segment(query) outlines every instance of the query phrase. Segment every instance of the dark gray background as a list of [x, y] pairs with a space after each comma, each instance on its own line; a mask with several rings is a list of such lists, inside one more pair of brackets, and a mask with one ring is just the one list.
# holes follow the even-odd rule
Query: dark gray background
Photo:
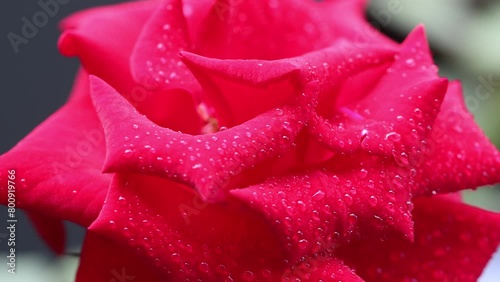
[[[58, 13], [53, 17], [49, 17], [48, 23], [39, 29], [37, 34], [26, 44], [19, 45], [19, 53], [15, 53], [7, 36], [10, 31], [21, 36], [22, 17], [26, 17], [31, 21], [34, 14], [42, 10], [37, 1], [17, 0], [7, 0], [2, 3], [0, 28], [1, 42], [1, 74], [2, 81], [0, 105], [0, 155], [7, 151], [65, 102], [73, 83], [73, 79], [79, 64], [77, 59], [64, 57], [57, 51], [57, 41], [60, 33], [57, 26], [61, 19], [76, 11], [89, 7], [122, 2], [118, 0], [70, 0], [67, 4], [61, 5]], [[40, 240], [31, 227], [27, 219], [22, 216], [19, 219], [17, 232], [17, 251], [21, 253], [29, 251], [48, 253], [48, 249]], [[6, 241], [1, 234], [6, 234], [5, 225], [7, 212], [5, 206], [0, 206], [0, 250], [3, 254], [7, 249]], [[70, 229], [68, 246], [79, 246], [83, 237], [83, 230], [71, 224]], [[41, 0], [45, 2], [50, 0]]]

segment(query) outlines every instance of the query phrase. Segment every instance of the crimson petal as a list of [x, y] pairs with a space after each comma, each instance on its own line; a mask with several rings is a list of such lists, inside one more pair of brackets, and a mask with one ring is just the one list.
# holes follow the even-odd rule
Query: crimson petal
[[364, 282], [361, 278], [355, 274], [353, 270], [346, 266], [345, 266], [343, 262], [336, 258], [325, 256], [311, 256], [309, 257], [304, 257], [299, 264], [295, 265], [285, 272], [282, 279], [283, 282], [300, 281], [331, 281], [354, 282]]
[[396, 45], [386, 39], [364, 20], [364, 1], [305, 1], [301, 0], [251, 1], [241, 1], [221, 0], [215, 2], [203, 23], [196, 44], [195, 52], [204, 56], [228, 59], [276, 59], [297, 56], [316, 50], [327, 47], [336, 40], [342, 38], [348, 38], [365, 47], [370, 42], [382, 42], [386, 44]]
[[[133, 49], [145, 23], [159, 5], [160, 1], [141, 1], [90, 9], [71, 16], [64, 20], [62, 24], [63, 32], [59, 41], [59, 49], [65, 56], [78, 56], [83, 65], [90, 74], [98, 76], [114, 87], [142, 113], [146, 114], [149, 119], [153, 120], [158, 124], [188, 133], [197, 134], [203, 125], [196, 111], [196, 105], [192, 93], [177, 89], [165, 91], [160, 83], [148, 74], [142, 77], [136, 77], [140, 82], [134, 80], [130, 67], [130, 62]], [[108, 40], [111, 33], [114, 40]]]
[[137, 83], [144, 83], [143, 77], [151, 77], [159, 84], [158, 88], [166, 89], [179, 88], [185, 89], [192, 92], [200, 86], [183, 63], [179, 60], [179, 52], [190, 48], [189, 36], [187, 28], [187, 23], [183, 13], [182, 0], [164, 0], [143, 27], [131, 56], [131, 68], [133, 77]]
[[[35, 129], [12, 149], [0, 157], [0, 179], [3, 183], [7, 183], [7, 170], [16, 170], [16, 198], [18, 202], [18, 207], [25, 209], [31, 213], [43, 214], [49, 218], [68, 220], [87, 227], [97, 216], [103, 203], [110, 180], [110, 176], [101, 174], [105, 153], [104, 134], [90, 99], [89, 93], [88, 74], [82, 70], [78, 76], [70, 101]], [[7, 203], [7, 186], [1, 186], [0, 190], [2, 205]]]
[[344, 247], [341, 251], [341, 257], [345, 258], [347, 264], [355, 269], [357, 274], [368, 281], [427, 281], [431, 282], [456, 281], [472, 282], [477, 280], [485, 266], [499, 245], [500, 241], [500, 215], [469, 206], [451, 198], [436, 196], [431, 198], [420, 198], [415, 203], [414, 217], [415, 225], [415, 243], [405, 242], [395, 239], [387, 240], [383, 242], [370, 240], [355, 242]]
[[272, 178], [261, 184], [238, 190], [232, 190], [231, 194], [240, 199], [266, 217], [271, 226], [278, 230], [281, 239], [286, 245], [293, 260], [307, 254], [316, 253], [329, 246], [344, 243], [367, 234], [373, 237], [374, 232], [383, 237], [396, 232], [411, 240], [413, 236], [413, 225], [410, 215], [411, 203], [409, 206], [411, 181], [409, 175], [399, 174], [394, 162], [390, 160], [386, 162], [366, 157], [362, 162], [337, 158], [335, 168], [325, 171], [317, 170], [306, 174]]
[[167, 282], [168, 280], [160, 275], [154, 266], [146, 263], [138, 257], [134, 255], [131, 251], [118, 244], [114, 241], [88, 230], [86, 234], [82, 250], [79, 267], [76, 278], [76, 282], [121, 282], [125, 281], [144, 282]]
[[[402, 45], [400, 53], [396, 57], [396, 61], [387, 70], [387, 74], [378, 82], [373, 91], [358, 101], [348, 104], [337, 110], [333, 117], [327, 120], [321, 116], [313, 115], [310, 126], [311, 132], [317, 137], [319, 141], [328, 146], [333, 150], [352, 153], [360, 150], [387, 155], [393, 155], [400, 166], [411, 167], [411, 159], [419, 155], [421, 151], [421, 142], [429, 135], [445, 93], [447, 85], [447, 80], [438, 77], [432, 62], [426, 41], [423, 27], [417, 27], [408, 37]], [[383, 103], [384, 107], [379, 106]]]
[[426, 141], [426, 147], [425, 154], [419, 166], [417, 183], [421, 185], [413, 192], [417, 195], [424, 195], [453, 192], [468, 188], [475, 188], [479, 186], [500, 183], [500, 152], [488, 139], [475, 122], [473, 117], [468, 111], [463, 100], [461, 85], [457, 81], [450, 85], [446, 96], [433, 129], [432, 133]]
[[36, 229], [41, 238], [43, 239], [53, 252], [59, 255], [63, 253], [65, 249], [66, 243], [66, 232], [64, 224], [62, 220], [60, 219], [49, 217], [33, 212], [27, 212], [27, 215], [35, 229]]
[[124, 172], [153, 174], [179, 180], [193, 185], [200, 193], [204, 200], [213, 201], [223, 200], [231, 177], [238, 174], [243, 170], [271, 157], [276, 157], [280, 154], [289, 150], [293, 145], [293, 141], [302, 127], [302, 107], [294, 106], [285, 106], [265, 113], [245, 123], [230, 129], [211, 134], [195, 136], [173, 131], [166, 128], [161, 128], [140, 114], [112, 88], [100, 79], [93, 77], [92, 82], [94, 102], [105, 132], [107, 142], [107, 153], [105, 165], [105, 172]]
[[204, 57], [186, 52], [182, 53], [184, 61], [203, 86], [206, 93], [204, 100], [207, 104], [214, 107], [217, 117], [224, 126], [231, 126], [241, 123], [262, 112], [285, 102], [302, 87], [312, 81], [319, 81], [321, 97], [331, 95], [334, 88], [339, 86], [345, 79], [368, 68], [392, 61], [396, 50], [390, 46], [385, 45], [364, 47], [360, 50], [354, 43], [339, 39], [333, 46], [296, 57], [278, 60], [224, 60]]
[[247, 278], [253, 278], [253, 281], [277, 281], [268, 276], [284, 273], [283, 253], [273, 233], [260, 217], [234, 200], [229, 199], [224, 205], [216, 205], [203, 202], [195, 192], [178, 183], [151, 176], [129, 175], [116, 174], [112, 183], [102, 213], [89, 229], [108, 238], [128, 249], [148, 264], [156, 267], [168, 281], [182, 281], [199, 279], [205, 281], [222, 281], [230, 277], [237, 281], [243, 281]]

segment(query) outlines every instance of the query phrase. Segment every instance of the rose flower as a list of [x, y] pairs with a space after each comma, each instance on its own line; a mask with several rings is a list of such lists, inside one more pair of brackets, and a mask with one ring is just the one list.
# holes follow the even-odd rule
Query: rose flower
[[[19, 207], [26, 210], [39, 233], [58, 254], [64, 251], [64, 219], [87, 227], [76, 282], [145, 281], [476, 281], [500, 241], [500, 215], [466, 205], [456, 191], [500, 182], [500, 154], [481, 131], [464, 105], [460, 83], [439, 77], [428, 46], [423, 27], [418, 27], [399, 45], [370, 27], [364, 18], [365, 1], [341, 0], [217, 0], [140, 1], [86, 10], [64, 20], [59, 48], [65, 56], [77, 56], [83, 64], [68, 102], [0, 159], [0, 180], [6, 183], [8, 169], [15, 169], [21, 181], [16, 193]], [[2, 203], [7, 205], [6, 188], [2, 185]]]

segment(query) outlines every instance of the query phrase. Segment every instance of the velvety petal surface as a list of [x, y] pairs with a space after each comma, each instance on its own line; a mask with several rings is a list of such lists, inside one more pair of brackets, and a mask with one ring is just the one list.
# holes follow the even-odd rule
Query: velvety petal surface
[[39, 235], [46, 243], [54, 253], [60, 255], [65, 251], [66, 241], [66, 233], [64, 224], [62, 220], [58, 218], [54, 218], [45, 216], [36, 212], [27, 212], [27, 215], [31, 222], [33, 226]]
[[188, 183], [198, 190], [204, 200], [219, 201], [224, 198], [232, 177], [238, 174], [246, 168], [290, 150], [293, 146], [293, 141], [303, 125], [303, 107], [289, 105], [269, 111], [241, 125], [215, 133], [195, 136], [173, 131], [169, 129], [160, 127], [140, 114], [110, 86], [97, 78], [93, 78], [92, 82], [94, 102], [106, 135], [107, 152], [105, 170], [109, 172], [124, 172], [153, 174]]
[[183, 60], [203, 86], [205, 93], [204, 102], [213, 107], [220, 124], [228, 127], [241, 123], [258, 114], [284, 103], [304, 88], [310, 81], [319, 81], [321, 96], [332, 95], [332, 89], [341, 85], [345, 79], [357, 73], [372, 67], [391, 61], [397, 50], [391, 46], [383, 45], [371, 46], [359, 49], [351, 42], [339, 39], [333, 46], [299, 56], [278, 60], [264, 60], [218, 59], [205, 57], [183, 51]]
[[[339, 105], [332, 104], [329, 111], [313, 113], [309, 127], [312, 134], [316, 136], [318, 140], [335, 151], [341, 151], [351, 153], [361, 150], [386, 155], [393, 155], [396, 161], [403, 167], [409, 167], [410, 160], [420, 154], [423, 141], [430, 133], [446, 91], [448, 80], [438, 77], [436, 68], [432, 62], [423, 27], [418, 27], [412, 32], [401, 46], [401, 50], [395, 57], [394, 63], [386, 69], [386, 73], [376, 84], [371, 92], [363, 94], [342, 90], [340, 94], [353, 95], [359, 99], [346, 103], [346, 99], [339, 99], [345, 102]], [[322, 103], [320, 94], [320, 104]]]
[[256, 213], [235, 201], [230, 199], [223, 205], [216, 205], [203, 202], [195, 192], [183, 185], [159, 177], [116, 174], [101, 213], [90, 229], [129, 249], [145, 263], [154, 266], [169, 281], [196, 281], [200, 279], [204, 281], [278, 281], [272, 276], [279, 274], [280, 278], [285, 269], [283, 260], [284, 258], [280, 243], [275, 237], [273, 232]]
[[426, 149], [420, 163], [418, 163], [419, 169], [417, 182], [419, 186], [415, 193], [416, 195], [453, 192], [468, 188], [474, 188], [485, 185], [500, 183], [500, 152], [490, 141], [475, 122], [473, 117], [466, 108], [460, 83], [455, 82], [450, 85], [432, 132], [426, 143]]
[[300, 281], [331, 281], [354, 282], [364, 282], [361, 278], [355, 274], [353, 270], [343, 264], [342, 260], [326, 256], [311, 256], [307, 257], [304, 257], [302, 261], [285, 272], [282, 279], [283, 282]]
[[[88, 74], [82, 70], [78, 76], [70, 101], [35, 129], [8, 152], [0, 157], [0, 179], [3, 183], [7, 183], [7, 170], [16, 170], [16, 193], [17, 207], [22, 208], [33, 214], [41, 214], [50, 218], [68, 220], [87, 227], [97, 216], [101, 208], [110, 180], [110, 176], [101, 173], [105, 155], [105, 144], [103, 131], [90, 99], [89, 91]], [[1, 202], [7, 204], [7, 186], [0, 186]]]
[[413, 236], [413, 225], [410, 215], [412, 205], [410, 201], [410, 188], [413, 184], [410, 179], [409, 175], [399, 174], [395, 164], [392, 160], [382, 161], [368, 156], [362, 160], [354, 160], [347, 158], [337, 158], [328, 170], [319, 170], [308, 172], [298, 172], [292, 176], [280, 177], [273, 177], [261, 184], [237, 190], [232, 190], [231, 194], [240, 199], [259, 213], [263, 214], [280, 236], [281, 240], [286, 243], [292, 261], [304, 255], [320, 252], [327, 246], [346, 243], [353, 239], [366, 236], [374, 236], [383, 238], [388, 235], [399, 236], [411, 240]]
[[364, 1], [314, 1], [292, 0], [288, 1], [278, 0], [269, 1], [265, 0], [251, 1], [235, 0], [215, 1], [208, 15], [201, 26], [200, 32], [197, 38], [195, 52], [204, 56], [228, 59], [276, 59], [297, 56], [329, 46], [337, 39], [344, 38], [355, 39], [359, 46], [366, 46], [367, 42], [381, 42], [394, 45], [371, 27], [364, 19]]
[[138, 38], [131, 56], [131, 68], [133, 77], [137, 83], [142, 83], [142, 77], [151, 77], [159, 84], [159, 88], [167, 89], [180, 88], [190, 91], [200, 92], [198, 83], [187, 68], [180, 60], [179, 55], [180, 51], [190, 49], [191, 46], [187, 26], [187, 22], [183, 12], [183, 4], [181, 0], [164, 0], [158, 5], [157, 9], [151, 16], [144, 26], [141, 33]]
[[130, 248], [125, 248], [121, 245], [117, 244], [115, 241], [90, 231], [88, 231], [83, 244], [79, 267], [76, 277], [76, 282], [125, 282], [129, 281], [140, 282], [163, 282], [170, 281], [163, 277], [155, 267], [144, 262], [141, 258], [136, 256]]
[[416, 200], [413, 214], [415, 223], [415, 243], [392, 240], [381, 241], [374, 238], [365, 241], [355, 242], [342, 249], [341, 256], [346, 259], [348, 265], [354, 268], [357, 274], [367, 281], [457, 281], [472, 282], [477, 280], [485, 266], [500, 243], [500, 215], [464, 204], [452, 198], [436, 196], [431, 198], [423, 198]]
[[[104, 80], [115, 88], [132, 104], [141, 112], [157, 123], [172, 129], [194, 134], [199, 133], [203, 124], [196, 110], [197, 106], [191, 93], [182, 90], [174, 89], [167, 91], [163, 89], [163, 84], [147, 72], [140, 76], [133, 77], [130, 65], [132, 53], [145, 24], [150, 18], [159, 5], [160, 1], [140, 1], [91, 9], [81, 12], [69, 17], [62, 23], [63, 33], [59, 41], [59, 49], [65, 56], [78, 56], [80, 60], [89, 73], [97, 76]], [[111, 34], [114, 40], [109, 40]]]

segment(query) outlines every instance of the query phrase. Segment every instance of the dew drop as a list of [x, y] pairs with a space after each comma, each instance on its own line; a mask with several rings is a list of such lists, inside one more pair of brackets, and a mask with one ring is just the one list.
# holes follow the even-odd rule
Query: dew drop
[[303, 250], [307, 248], [309, 244], [308, 240], [304, 239], [302, 239], [298, 241], [298, 247]]
[[423, 114], [421, 109], [420, 108], [416, 108], [414, 111], [415, 115], [416, 116], [420, 118], [420, 116], [421, 118]]
[[416, 65], [416, 63], [414, 59], [412, 58], [410, 58], [405, 61], [405, 62], [407, 66], [411, 67], [415, 67]]
[[320, 201], [324, 199], [325, 198], [325, 194], [322, 190], [318, 190], [314, 195], [313, 193], [312, 199], [315, 201]]
[[396, 152], [393, 152], [393, 155], [396, 161], [399, 165], [403, 167], [407, 167], [409, 164], [409, 158], [407, 153], [406, 155], [405, 151], [398, 155]]
[[350, 206], [351, 205], [353, 204], [353, 198], [350, 194], [346, 193], [344, 196], [345, 203]]
[[393, 142], [399, 142], [401, 139], [401, 135], [395, 132], [391, 132], [387, 134], [386, 133], [385, 139]]
[[306, 206], [304, 202], [299, 200], [298, 202], [297, 200], [297, 205], [300, 211], [304, 212], [305, 210], [306, 212]]
[[157, 44], [157, 48], [159, 51], [163, 51], [162, 52], [166, 50], [166, 48], [164, 44], [163, 43], [159, 43]]
[[180, 255], [178, 253], [174, 253], [171, 255], [171, 259], [175, 262], [179, 262], [180, 260]]
[[199, 265], [198, 269], [202, 272], [204, 273], [208, 273], [209, 271], [209, 266], [207, 262], [201, 262]]
[[407, 203], [406, 203], [408, 211], [411, 211], [409, 212], [413, 211], [414, 207], [414, 205], [411, 201], [407, 201]]
[[250, 271], [245, 271], [242, 275], [242, 279], [245, 281], [253, 281], [255, 277], [254, 273]]

